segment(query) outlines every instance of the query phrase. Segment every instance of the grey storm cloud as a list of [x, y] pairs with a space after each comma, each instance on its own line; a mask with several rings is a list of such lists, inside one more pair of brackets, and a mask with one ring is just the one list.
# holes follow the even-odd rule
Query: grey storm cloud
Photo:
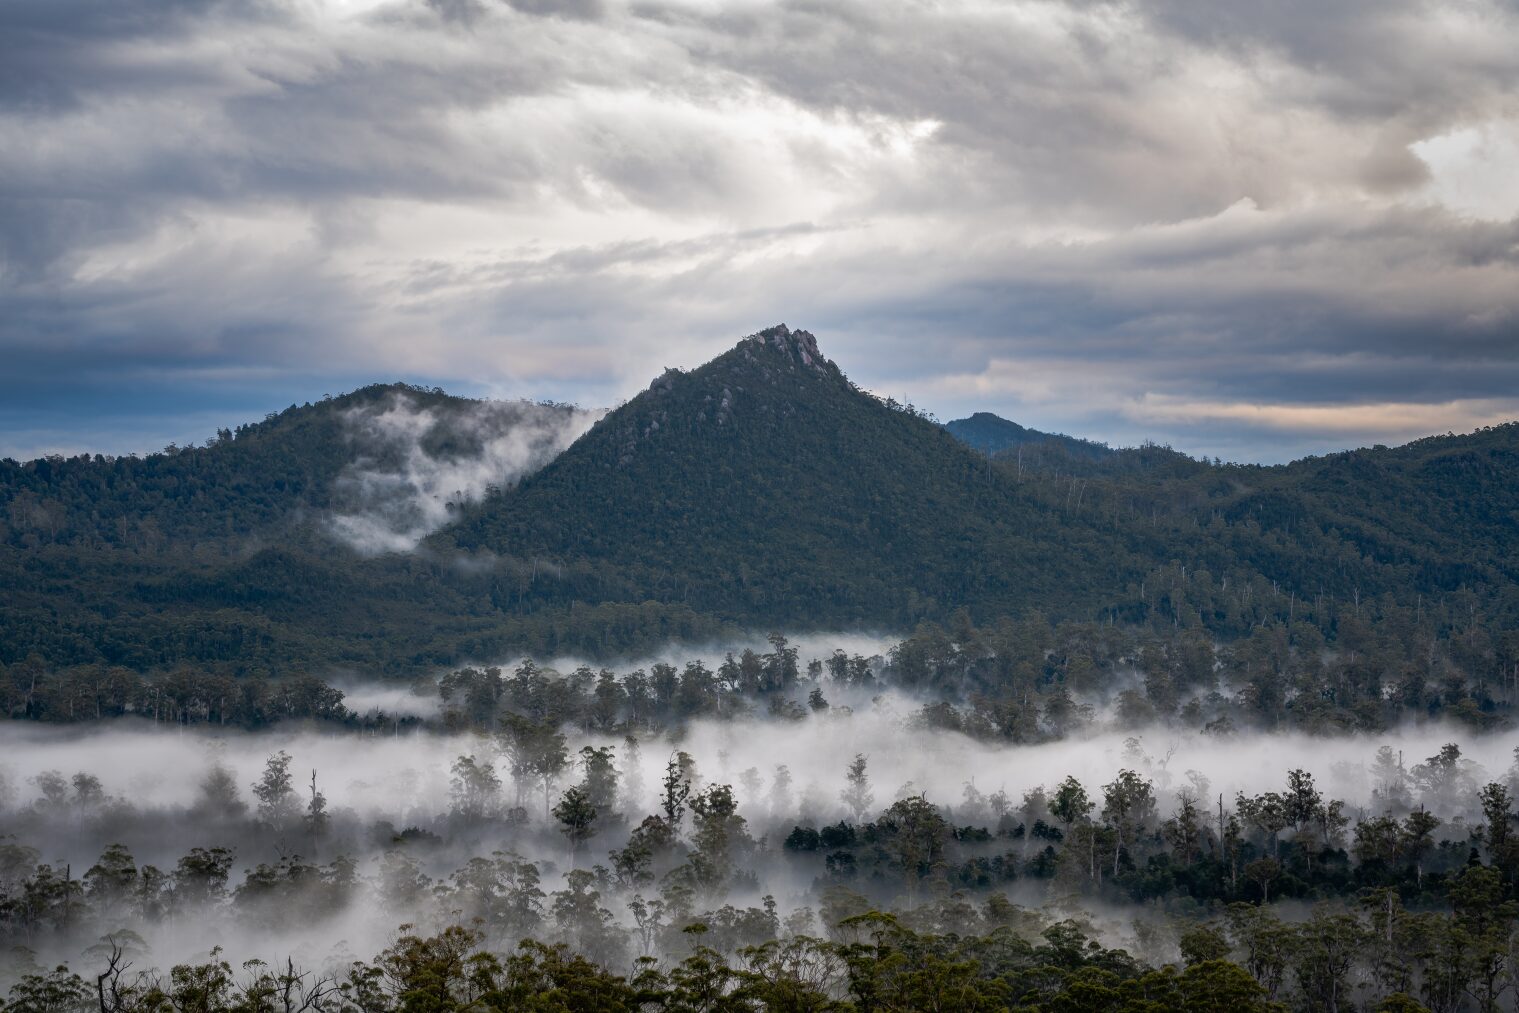
[[[1034, 424], [1126, 443], [1153, 436], [1194, 451], [1264, 459], [1519, 417], [1519, 86], [1519, 11], [1504, 1], [1317, 4], [1017, 2], [1007, 4], [576, 2], [473, 0], [17, 0], [0, 7], [0, 349], [10, 365], [0, 385], [69, 395], [116, 377], [161, 391], [261, 385], [276, 406], [295, 378], [456, 380], [476, 392], [612, 403], [667, 365], [691, 365], [776, 319], [811, 328], [856, 381], [950, 415], [985, 408]], [[88, 410], [55, 443], [91, 447]], [[172, 434], [173, 398], [154, 397]]]

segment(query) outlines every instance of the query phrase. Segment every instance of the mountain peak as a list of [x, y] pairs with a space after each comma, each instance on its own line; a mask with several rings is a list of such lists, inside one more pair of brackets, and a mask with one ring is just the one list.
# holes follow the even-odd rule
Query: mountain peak
[[[1014, 601], [1053, 569], [1065, 547], [1035, 534], [1041, 519], [1017, 489], [940, 427], [857, 389], [821, 352], [813, 334], [779, 324], [744, 338], [720, 356], [687, 372], [668, 371], [643, 393], [614, 410], [546, 467], [499, 495], [468, 506], [431, 544], [523, 560], [548, 559], [564, 569], [561, 594], [608, 600], [702, 601], [723, 617], [744, 618], [771, 601], [771, 621], [851, 623], [886, 614], [910, 624], [940, 604], [971, 600]], [[988, 555], [990, 517], [1012, 526]], [[1064, 601], [1084, 590], [1060, 589], [1051, 600]]]
[[790, 358], [795, 364], [823, 372], [827, 371], [829, 363], [820, 350], [814, 335], [804, 330], [791, 330], [783, 322], [748, 337], [740, 345], [747, 343], [770, 347]]
[[[782, 323], [743, 338], [728, 352], [691, 371], [668, 367], [650, 383], [648, 390], [655, 394], [669, 394], [681, 381], [691, 377], [722, 375], [731, 379], [734, 373], [746, 373], [757, 365], [774, 379], [775, 375], [764, 368], [766, 364], [773, 367], [778, 357], [784, 366], [809, 370], [824, 376], [839, 375], [837, 367], [822, 355], [814, 335], [804, 330], [793, 330]], [[732, 398], [732, 392], [723, 388], [725, 406]]]

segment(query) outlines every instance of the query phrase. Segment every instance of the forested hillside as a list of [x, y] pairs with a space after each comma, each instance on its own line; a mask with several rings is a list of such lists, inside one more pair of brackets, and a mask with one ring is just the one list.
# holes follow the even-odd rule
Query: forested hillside
[[403, 384], [387, 384], [284, 410], [260, 422], [216, 433], [204, 446], [173, 447], [142, 457], [49, 457], [28, 462], [0, 461], [0, 661], [38, 665], [103, 664], [155, 671], [190, 661], [240, 675], [361, 664], [419, 665], [436, 663], [417, 646], [475, 629], [472, 587], [454, 588], [438, 578], [449, 567], [408, 552], [377, 556], [364, 548], [378, 535], [395, 537], [428, 520], [417, 513], [455, 510], [466, 493], [447, 484], [483, 467], [528, 469], [547, 450], [548, 434], [573, 428], [584, 413], [568, 405], [473, 401]]
[[1415, 608], [1454, 594], [1467, 598], [1470, 611], [1519, 616], [1519, 426], [1510, 423], [1463, 435], [1425, 438], [1403, 447], [1359, 449], [1272, 467], [1194, 461], [1163, 446], [1126, 449], [1099, 463], [1046, 446], [1037, 457], [1003, 452], [993, 458], [1005, 474], [1015, 474], [1047, 502], [1080, 503], [1086, 515], [1106, 515], [1114, 526], [1168, 528], [1180, 541], [1171, 558], [1222, 573], [1241, 568], [1264, 576], [1300, 599], [1357, 601], [1386, 593]]
[[[417, 427], [416, 441], [429, 456], [442, 460], [479, 454], [492, 431], [478, 419], [481, 402], [404, 384], [375, 384], [341, 396], [271, 414], [261, 421], [218, 432], [202, 446], [170, 447], [148, 456], [54, 456], [23, 463], [0, 459], [0, 493], [6, 509], [0, 517], [0, 541], [13, 548], [35, 550], [59, 546], [111, 549], [142, 553], [238, 555], [244, 549], [269, 542], [310, 541], [329, 511], [353, 507], [355, 490], [341, 479], [359, 462], [372, 470], [395, 469], [409, 448], [406, 440], [366, 423], [401, 403], [409, 414], [437, 423]], [[526, 408], [564, 418], [575, 411], [570, 405], [530, 405]], [[492, 414], [521, 413], [520, 403], [490, 403]]]
[[669, 372], [520, 487], [484, 501], [433, 540], [435, 547], [551, 560], [565, 569], [550, 594], [585, 599], [648, 597], [683, 602], [742, 622], [904, 625], [968, 604], [985, 614], [1039, 607], [1063, 613], [1092, 611], [1143, 570], [1119, 533], [1023, 493], [981, 457], [917, 414], [859, 391], [820, 353], [811, 334], [780, 327], [761, 333], [692, 373]]
[[[106, 549], [146, 555], [191, 552], [204, 547], [221, 556], [275, 534], [284, 539], [296, 534], [303, 510], [324, 508], [335, 494], [335, 481], [352, 456], [343, 434], [342, 411], [382, 397], [389, 388], [376, 385], [330, 401], [294, 407], [259, 422], [216, 433], [204, 446], [168, 446], [163, 452], [141, 456], [47, 457], [28, 462], [0, 461], [0, 484], [7, 508], [0, 518], [0, 538], [7, 547], [41, 553], [60, 547]], [[417, 391], [416, 396], [436, 399], [443, 396]]]
[[[904, 633], [962, 611], [977, 624], [1030, 615], [1139, 627], [1164, 622], [1234, 640], [1270, 623], [1308, 623], [1333, 645], [1344, 627], [1408, 616], [1440, 639], [1480, 630], [1493, 643], [1519, 614], [1519, 425], [1314, 458], [1278, 468], [1203, 462], [1157, 445], [1095, 453], [1085, 441], [1047, 439], [984, 455], [916, 411], [857, 389], [806, 332], [775, 327], [691, 372], [670, 371], [559, 453], [590, 419], [568, 406], [495, 407], [426, 390], [379, 386], [284, 412], [197, 446], [136, 458], [75, 457], [0, 463], [0, 662], [34, 668], [109, 664], [149, 673], [188, 663], [235, 675], [354, 669], [408, 673], [520, 651], [613, 656], [671, 639], [712, 637], [737, 629], [869, 628]], [[1262, 611], [1253, 597], [1262, 586], [1285, 603]], [[1190, 597], [1157, 593], [1158, 584], [1190, 588]], [[1409, 629], [1377, 632], [1411, 644]], [[511, 436], [531, 422], [534, 441]]]

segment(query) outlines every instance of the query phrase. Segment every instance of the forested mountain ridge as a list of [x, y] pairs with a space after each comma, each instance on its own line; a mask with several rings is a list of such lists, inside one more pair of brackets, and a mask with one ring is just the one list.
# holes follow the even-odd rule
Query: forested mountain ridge
[[[427, 526], [385, 513], [379, 542], [361, 543], [339, 524], [372, 489], [411, 488], [415, 462], [496, 461], [480, 449], [515, 420], [508, 406], [449, 397], [440, 391], [384, 384], [288, 411], [198, 446], [140, 458], [82, 457], [0, 465], [0, 662], [48, 665], [114, 664], [151, 672], [188, 662], [238, 673], [345, 668], [410, 672], [519, 651], [613, 655], [677, 637], [711, 637], [721, 630], [859, 628], [904, 632], [963, 610], [978, 624], [1039, 613], [1051, 619], [1199, 627], [1226, 641], [1273, 621], [1310, 624], [1332, 643], [1348, 615], [1368, 622], [1396, 607], [1434, 623], [1438, 635], [1485, 625], [1510, 629], [1519, 606], [1519, 425], [1350, 452], [1273, 467], [1206, 463], [1156, 445], [1097, 454], [1053, 440], [986, 456], [918, 412], [855, 388], [807, 331], [767, 329], [691, 372], [670, 370], [534, 473], [548, 451], [534, 444], [520, 479], [455, 497], [447, 484], [430, 489]], [[590, 421], [569, 406], [546, 405], [546, 418]], [[1262, 607], [1257, 587], [1281, 594], [1281, 606]]]
[[[285, 409], [257, 422], [218, 432], [202, 446], [169, 446], [162, 452], [140, 456], [56, 455], [25, 462], [0, 459], [0, 495], [6, 507], [0, 518], [0, 541], [18, 548], [65, 545], [108, 547], [143, 553], [184, 550], [188, 545], [234, 553], [271, 535], [283, 540], [302, 535], [302, 525], [321, 520], [320, 512], [342, 506], [344, 498], [340, 477], [360, 459], [380, 464], [395, 451], [353, 426], [355, 416], [384, 411], [399, 399], [413, 411], [438, 413], [445, 421], [481, 403], [404, 383], [373, 384], [343, 395]], [[438, 456], [468, 452], [479, 435], [444, 423], [424, 435], [428, 450]], [[568, 406], [544, 406], [552, 410], [569, 411]]]
[[[980, 457], [914, 412], [863, 393], [819, 353], [813, 335], [781, 326], [759, 333], [693, 372], [668, 371], [639, 396], [608, 416], [554, 462], [516, 487], [471, 507], [458, 523], [434, 536], [433, 547], [550, 560], [566, 568], [561, 589], [579, 598], [676, 600], [741, 621], [908, 624], [970, 600], [989, 611], [1031, 607], [1088, 609], [1122, 575], [1110, 569], [1114, 538], [1078, 521], [1066, 525], [1057, 543], [1048, 538], [1047, 509], [1023, 496]], [[1079, 560], [1084, 580], [1060, 580], [1061, 560]]]
[[[273, 672], [295, 666], [430, 664], [412, 654], [421, 643], [479, 628], [468, 601], [432, 575], [439, 563], [406, 553], [379, 557], [353, 550], [356, 540], [340, 522], [354, 520], [407, 523], [418, 499], [459, 498], [450, 487], [418, 488], [488, 464], [531, 467], [546, 428], [571, 431], [585, 413], [570, 405], [477, 401], [407, 384], [379, 384], [271, 414], [262, 421], [217, 433], [203, 446], [172, 447], [142, 457], [91, 455], [0, 462], [0, 662], [30, 658], [38, 664], [108, 664], [153, 671], [189, 661], [235, 672]], [[525, 423], [531, 432], [511, 454], [495, 454]]]
[[549, 560], [566, 567], [562, 584], [537, 591], [599, 601], [639, 595], [683, 603], [739, 621], [881, 623], [900, 628], [963, 606], [982, 619], [1036, 609], [1067, 617], [1113, 610], [1140, 620], [1154, 605], [1145, 593], [1144, 574], [1174, 562], [1238, 582], [1259, 575], [1297, 599], [1358, 601], [1388, 594], [1415, 609], [1458, 591], [1473, 595], [1472, 607], [1519, 616], [1519, 425], [1428, 439], [1397, 449], [1375, 447], [1269, 467], [1202, 462], [1154, 445], [1091, 455], [1087, 445], [1045, 441], [1035, 454], [1003, 452], [989, 462], [913, 411], [861, 392], [818, 353], [812, 335], [779, 327], [760, 333], [692, 373], [668, 372], [541, 472], [495, 499], [484, 500], [435, 538], [435, 546]]
[[1333, 532], [1368, 556], [1391, 566], [1411, 586], [1448, 590], [1485, 583], [1512, 591], [1519, 574], [1519, 440], [1519, 424], [1511, 423], [1460, 436], [1431, 437], [1394, 449], [1378, 447], [1307, 459], [1279, 469], [1262, 470], [1260, 479], [1232, 497], [1225, 515], [1232, 521], [1252, 520], [1266, 530], [1290, 534], [1296, 526]]
[[1409, 605], [1461, 591], [1510, 616], [1519, 616], [1519, 431], [1519, 423], [1507, 423], [1468, 434], [1428, 437], [1398, 448], [1373, 447], [1308, 458], [1280, 466], [1206, 463], [1158, 446], [1120, 450], [1099, 462], [1048, 447], [1018, 460], [1005, 451], [993, 460], [1051, 495], [1080, 495], [1089, 510], [1133, 522], [1148, 514], [1152, 528], [1168, 527], [1187, 537], [1194, 563], [1221, 572], [1242, 568], [1265, 575], [1301, 598], [1329, 595], [1353, 601], [1389, 593]]

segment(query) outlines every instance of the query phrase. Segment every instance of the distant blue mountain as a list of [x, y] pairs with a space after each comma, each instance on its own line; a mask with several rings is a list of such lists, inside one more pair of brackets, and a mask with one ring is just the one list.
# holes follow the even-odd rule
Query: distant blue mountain
[[954, 420], [945, 424], [945, 428], [956, 438], [969, 447], [992, 456], [1023, 445], [1037, 444], [1060, 448], [1073, 458], [1097, 461], [1113, 457], [1118, 452], [1104, 444], [1061, 434], [1052, 434], [1028, 428], [988, 412], [978, 412], [967, 418]]

